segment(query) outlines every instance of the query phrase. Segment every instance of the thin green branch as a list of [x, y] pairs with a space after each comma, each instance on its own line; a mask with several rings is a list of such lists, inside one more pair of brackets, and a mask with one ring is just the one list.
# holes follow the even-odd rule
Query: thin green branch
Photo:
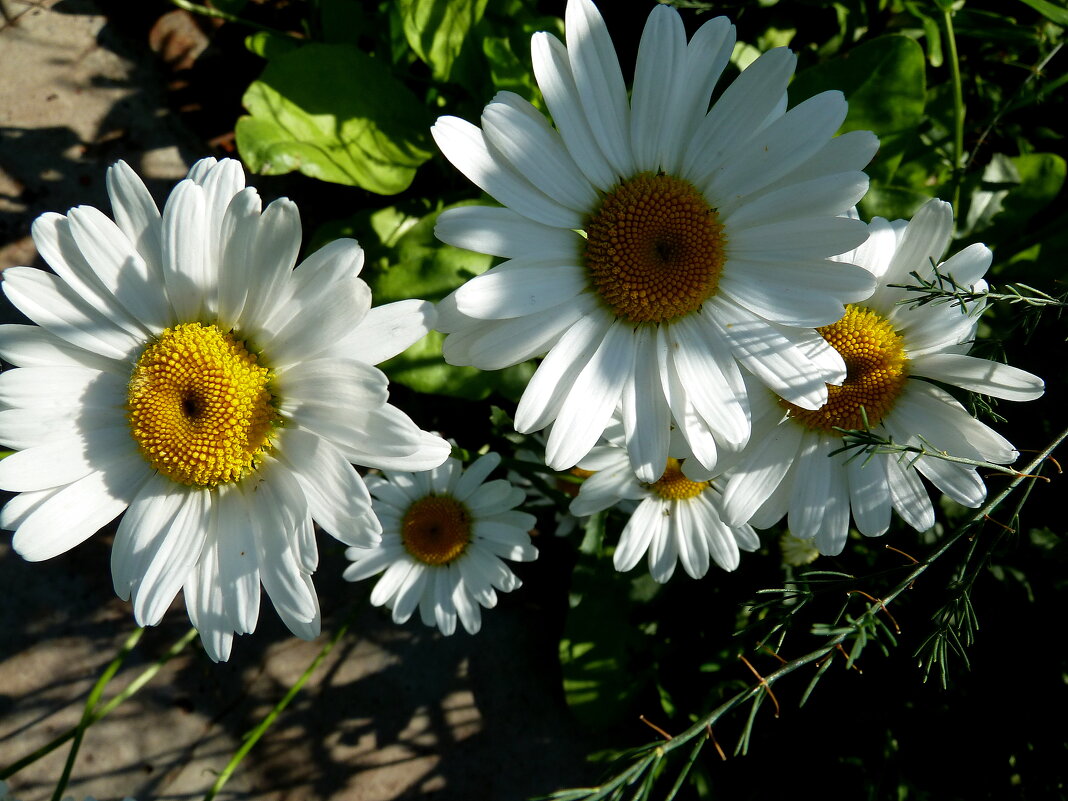
[[66, 788], [86, 730], [91, 725], [93, 712], [98, 704], [105, 688], [121, 667], [144, 633], [144, 628], [137, 628], [127, 639], [118, 653], [101, 674], [88, 694], [83, 710], [82, 717], [77, 726], [65, 764], [52, 796], [52, 801], [60, 801]]
[[954, 210], [959, 210], [964, 163], [964, 121], [965, 113], [959, 59], [952, 20], [953, 14], [952, 3], [946, 2], [940, 4], [942, 8], [953, 95], [953, 120], [954, 124], [953, 155], [953, 197], [952, 206]]
[[214, 7], [202, 5], [185, 0], [169, 0], [172, 4], [185, 11], [205, 17], [218, 19], [228, 22], [241, 25], [280, 36], [295, 38], [292, 34], [277, 30]]
[[233, 755], [204, 797], [204, 801], [210, 801], [216, 797], [241, 762], [300, 691], [314, 672], [348, 630], [352, 618], [341, 625], [330, 640], [326, 643], [301, 676], [283, 697], [271, 710], [258, 725], [246, 734], [242, 745]]
[[965, 307], [969, 304], [981, 301], [1004, 302], [1010, 304], [1024, 304], [1033, 308], [1053, 307], [1060, 308], [1068, 307], [1068, 293], [1054, 296], [1023, 283], [1012, 283], [1004, 285], [1004, 292], [995, 292], [992, 287], [984, 291], [975, 291], [956, 282], [952, 275], [943, 273], [934, 266], [934, 279], [925, 279], [914, 271], [909, 273], [917, 283], [909, 285], [901, 284], [889, 284], [890, 287], [904, 289], [914, 296], [903, 298], [897, 302], [912, 308], [930, 304], [948, 303], [954, 307]]
[[[643, 772], [673, 751], [686, 745], [698, 737], [706, 736], [709, 728], [723, 716], [751, 700], [760, 700], [777, 681], [805, 666], [826, 658], [850, 638], [864, 635], [868, 628], [879, 625], [876, 615], [885, 610], [886, 606], [912, 585], [933, 564], [976, 528], [981, 527], [997, 507], [1027, 479], [1031, 478], [1056, 448], [1068, 438], [1067, 427], [1021, 472], [1017, 473], [1009, 484], [954, 532], [946, 537], [935, 551], [925, 560], [914, 565], [884, 597], [869, 604], [865, 612], [839, 629], [820, 647], [783, 664], [774, 671], [699, 718], [687, 729], [666, 742], [647, 745], [651, 750], [642, 760], [633, 763], [601, 786], [564, 790], [547, 797], [561, 801], [598, 801], [624, 784], [636, 782]], [[826, 667], [820, 665], [821, 674]], [[811, 683], [805, 697], [811, 690]]]
[[[118, 706], [138, 691], [159, 672], [162, 667], [185, 648], [197, 634], [196, 629], [191, 629], [179, 640], [155, 663], [144, 671], [121, 692], [104, 705], [93, 709], [87, 720], [83, 715], [83, 721], [26, 756], [0, 771], [0, 780], [6, 779], [76, 737], [86, 729], [105, 717]], [[111, 669], [110, 664], [104, 673]]]

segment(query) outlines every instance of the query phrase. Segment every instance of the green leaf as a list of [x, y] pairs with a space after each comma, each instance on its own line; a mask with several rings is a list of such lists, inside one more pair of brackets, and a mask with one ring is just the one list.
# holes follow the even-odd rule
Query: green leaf
[[1038, 12], [1051, 21], [1059, 25], [1068, 25], [1068, 10], [1045, 0], [1020, 0], [1020, 1]]
[[486, 6], [487, 0], [402, 0], [397, 0], [405, 37], [409, 45], [422, 61], [429, 66], [435, 79], [445, 81], [449, 80], [453, 65], [459, 56], [468, 35], [481, 18]]
[[279, 57], [300, 47], [302, 42], [292, 37], [266, 31], [259, 31], [246, 37], [244, 44], [247, 50], [260, 57], [269, 60]]
[[871, 40], [838, 57], [799, 73], [789, 89], [792, 105], [825, 90], [837, 89], [843, 92], [849, 104], [849, 112], [841, 130], [870, 130], [880, 135], [914, 129], [923, 118], [925, 99], [925, 63], [923, 51], [919, 44], [904, 35], [887, 35]]
[[[998, 203], [992, 213], [981, 219], [976, 219], [975, 231], [991, 226], [984, 236], [993, 241], [1000, 241], [1026, 230], [1037, 215], [1055, 200], [1066, 181], [1066, 162], [1061, 156], [1050, 153], [1032, 153], [1013, 157], [997, 154], [984, 171], [982, 186], [972, 199], [973, 206], [981, 202], [987, 193], [998, 193]], [[969, 208], [969, 221], [975, 216]]]
[[239, 153], [251, 171], [271, 176], [296, 170], [323, 181], [359, 186], [378, 194], [395, 194], [409, 187], [418, 166], [431, 156], [428, 146], [429, 115], [419, 100], [390, 73], [388, 66], [350, 45], [310, 44], [270, 60], [260, 79], [250, 85], [242, 100], [251, 115], [240, 118], [235, 129]]

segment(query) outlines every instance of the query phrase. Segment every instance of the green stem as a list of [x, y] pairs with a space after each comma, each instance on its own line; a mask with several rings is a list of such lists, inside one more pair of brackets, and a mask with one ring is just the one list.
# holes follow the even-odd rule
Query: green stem
[[576, 795], [570, 789], [554, 794], [551, 798], [582, 799], [588, 801], [604, 798], [607, 792], [638, 779], [644, 771], [672, 751], [685, 745], [697, 737], [706, 736], [709, 727], [725, 714], [756, 696], [770, 690], [770, 686], [780, 679], [802, 667], [824, 658], [903, 592], [937, 560], [953, 547], [960, 539], [971, 534], [972, 529], [982, 525], [986, 518], [1028, 478], [1034, 478], [1034, 474], [1058, 446], [1068, 439], [1068, 427], [1053, 439], [1044, 450], [996, 496], [989, 501], [964, 524], [942, 542], [939, 548], [924, 561], [915, 565], [899, 583], [878, 603], [871, 604], [868, 610], [819, 648], [784, 664], [757, 683], [740, 692], [700, 718], [687, 729], [667, 742], [649, 745], [655, 749], [601, 786], [575, 789], [585, 795]]
[[210, 801], [216, 797], [241, 762], [261, 738], [267, 730], [298, 693], [324, 659], [347, 631], [352, 618], [341, 625], [335, 634], [323, 647], [298, 680], [257, 726], [245, 735], [243, 744], [234, 754], [221, 772], [208, 792], [204, 797], [204, 801]]
[[[6, 768], [0, 771], [0, 781], [7, 778], [55, 750], [65, 743], [77, 737], [92, 725], [105, 717], [118, 706], [138, 691], [159, 672], [162, 667], [187, 646], [197, 634], [196, 629], [191, 629], [164, 654], [156, 663], [145, 670], [125, 689], [101, 707], [92, 709], [91, 713], [75, 726]], [[105, 676], [115, 663], [114, 660], [97, 682], [102, 693], [103, 687], [101, 681], [106, 684]], [[139, 637], [142, 630], [134, 633]], [[95, 685], [90, 695], [98, 688]], [[90, 708], [88, 700], [86, 707]]]
[[101, 674], [89, 693], [84, 706], [81, 719], [75, 730], [72, 744], [62, 772], [52, 796], [52, 801], [60, 801], [66, 788], [86, 730], [91, 724], [92, 713], [99, 702], [104, 690], [139, 641], [144, 632], [144, 628], [138, 628], [129, 636], [117, 655]]
[[189, 0], [169, 0], [173, 5], [190, 13], [212, 18], [220, 19], [224, 21], [242, 25], [262, 31], [281, 36], [288, 36], [294, 39], [291, 35], [238, 16], [222, 10], [194, 3]]
[[948, 3], [943, 8], [943, 15], [952, 81], [954, 110], [953, 174], [953, 209], [956, 216], [960, 214], [959, 206], [964, 158], [964, 117], [965, 113], [959, 61], [952, 20], [953, 12]]

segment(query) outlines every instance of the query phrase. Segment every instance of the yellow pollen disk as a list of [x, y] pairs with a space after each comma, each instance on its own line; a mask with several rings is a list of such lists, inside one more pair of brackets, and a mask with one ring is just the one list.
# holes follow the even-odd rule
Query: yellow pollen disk
[[710, 207], [701, 193], [687, 181], [665, 174], [640, 173], [609, 192], [586, 226], [585, 264], [592, 287], [618, 318], [634, 323], [658, 323], [671, 321], [694, 312], [715, 293], [724, 262], [726, 241], [716, 210]]
[[445, 565], [457, 559], [464, 553], [472, 538], [470, 514], [462, 504], [450, 496], [430, 495], [415, 501], [408, 509], [401, 523], [401, 540], [408, 553], [416, 560], [432, 566]]
[[202, 488], [237, 481], [256, 469], [263, 453], [270, 449], [269, 435], [279, 421], [269, 389], [270, 371], [257, 363], [257, 356], [248, 351], [244, 343], [212, 326], [190, 323], [165, 329], [157, 339], [146, 346], [133, 370], [128, 388], [127, 407], [132, 435], [145, 459], [156, 470], [179, 483]]
[[862, 306], [847, 305], [844, 315], [838, 322], [816, 329], [843, 358], [847, 369], [847, 377], [841, 386], [828, 385], [828, 402], [818, 410], [809, 410], [781, 401], [793, 419], [810, 429], [834, 433], [833, 428], [864, 429], [863, 407], [869, 425], [874, 427], [889, 413], [908, 379], [908, 362], [902, 337], [893, 328], [888, 321], [875, 312]]
[[650, 490], [660, 497], [666, 500], [682, 500], [696, 497], [708, 488], [709, 482], [694, 482], [688, 479], [683, 475], [679, 461], [669, 456], [666, 469], [662, 477], [653, 484], [648, 485]]

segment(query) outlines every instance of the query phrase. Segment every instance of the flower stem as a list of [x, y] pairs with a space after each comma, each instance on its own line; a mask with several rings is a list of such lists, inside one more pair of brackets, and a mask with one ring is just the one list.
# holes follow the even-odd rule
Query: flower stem
[[106, 686], [115, 675], [140, 639], [144, 632], [144, 628], [138, 628], [129, 636], [116, 656], [101, 674], [87, 696], [80, 722], [75, 728], [72, 744], [63, 769], [52, 796], [52, 801], [60, 801], [66, 788], [86, 730], [91, 724], [92, 714], [98, 703]]
[[964, 158], [963, 152], [964, 120], [965, 111], [963, 101], [962, 82], [957, 48], [952, 20], [953, 13], [951, 4], [947, 3], [943, 5], [943, 16], [952, 82], [953, 97], [954, 130], [953, 153], [953, 208], [957, 215], [961, 213], [959, 208]]
[[221, 790], [243, 759], [247, 755], [277, 718], [299, 692], [317, 668], [347, 631], [352, 618], [340, 626], [332, 638], [326, 643], [301, 676], [283, 697], [271, 710], [257, 726], [246, 734], [242, 746], [237, 750], [223, 769], [210, 789], [204, 797], [204, 801], [212, 801]]
[[[102, 719], [151, 680], [167, 662], [183, 650], [196, 635], [196, 630], [192, 629], [179, 640], [154, 664], [145, 670], [121, 692], [101, 707], [95, 707], [104, 689], [143, 632], [139, 628], [125, 643], [122, 650], [108, 666], [91, 691], [86, 703], [87, 716], [84, 712], [81, 722], [75, 726], [6, 768], [0, 771], [0, 780], [6, 779], [50, 753], [68, 741], [76, 738], [79, 743], [85, 731], [92, 725]], [[72, 756], [68, 757], [68, 762], [72, 765], [78, 748], [72, 745]], [[69, 769], [65, 767], [65, 774], [69, 775]]]

